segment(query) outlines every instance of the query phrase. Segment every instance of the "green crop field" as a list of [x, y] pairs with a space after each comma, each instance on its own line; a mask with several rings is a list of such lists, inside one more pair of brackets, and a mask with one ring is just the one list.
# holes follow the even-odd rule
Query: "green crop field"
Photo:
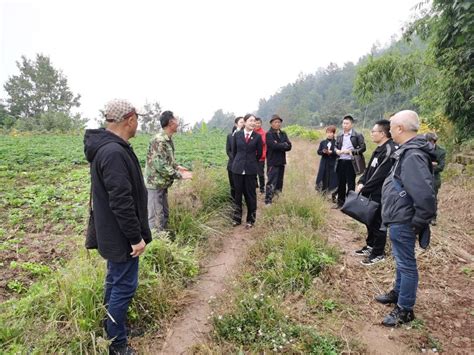
[[[31, 135], [2, 136], [0, 140], [0, 217], [2, 221], [0, 228], [0, 266], [9, 266], [11, 261], [26, 260], [50, 264], [68, 259], [67, 251], [60, 251], [70, 247], [70, 243], [64, 246], [66, 238], [83, 234], [87, 213], [87, 205], [89, 197], [89, 168], [83, 152], [83, 135]], [[227, 158], [225, 152], [225, 135], [219, 132], [178, 133], [174, 138], [178, 163], [191, 168], [196, 163], [207, 168], [224, 166]], [[0, 300], [8, 298], [19, 291], [24, 291], [34, 275], [21, 271], [21, 267], [13, 268], [12, 273], [4, 273], [0, 285]], [[151, 135], [139, 135], [130, 141], [143, 167], [145, 163], [146, 154]], [[45, 260], [45, 254], [49, 250], [54, 250], [50, 260]]]
[[[89, 167], [83, 152], [83, 135], [27, 135], [0, 136], [0, 217], [3, 221], [0, 227], [0, 265], [3, 270], [0, 280], [0, 326], [0, 352], [14, 353], [28, 350], [28, 338], [41, 336], [41, 328], [47, 336], [34, 346], [39, 352], [81, 352], [84, 345], [87, 349], [96, 340], [88, 335], [92, 331], [100, 335], [101, 301], [93, 297], [100, 295], [103, 281], [103, 262], [94, 251], [90, 257], [85, 255], [82, 245], [87, 216], [90, 184]], [[177, 162], [194, 170], [195, 178], [186, 184], [187, 197], [179, 197], [180, 202], [190, 206], [198, 200], [200, 205], [188, 208], [176, 207], [170, 217], [170, 223], [176, 232], [176, 242], [158, 241], [149, 247], [149, 258], [144, 258], [143, 285], [138, 291], [137, 304], [148, 304], [151, 319], [142, 319], [137, 326], [151, 328], [174, 312], [172, 300], [189, 279], [196, 276], [198, 270], [197, 251], [200, 241], [206, 239], [205, 222], [227, 202], [227, 180], [223, 170], [227, 160], [225, 149], [226, 134], [213, 132], [180, 133], [174, 136]], [[143, 167], [151, 135], [139, 135], [130, 141]], [[61, 338], [59, 329], [64, 328], [64, 319], [71, 321], [68, 339]], [[128, 317], [136, 324], [136, 308], [133, 304]], [[49, 308], [36, 307], [44, 302], [44, 297], [48, 298]], [[47, 330], [36, 320], [40, 318], [49, 325]], [[172, 190], [170, 203], [174, 205], [176, 199]], [[61, 308], [65, 299], [72, 307]], [[79, 329], [74, 323], [79, 322]]]
[[[83, 135], [32, 135], [30, 136], [2, 136], [0, 143], [0, 197], [0, 217], [4, 222], [0, 232], [0, 237], [10, 236], [18, 232], [41, 232], [50, 223], [52, 231], [61, 232], [67, 229], [81, 230], [89, 188], [88, 165], [83, 153]], [[225, 146], [225, 135], [218, 132], [179, 134], [174, 137], [177, 162], [192, 169], [193, 162], [201, 162], [205, 166], [224, 166], [226, 161]], [[144, 165], [150, 135], [139, 135], [130, 141], [143, 167]]]

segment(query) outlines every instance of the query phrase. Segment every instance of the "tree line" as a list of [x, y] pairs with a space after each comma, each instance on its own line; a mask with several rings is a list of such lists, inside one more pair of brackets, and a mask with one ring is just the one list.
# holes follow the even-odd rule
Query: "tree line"
[[[374, 45], [371, 52], [359, 59], [357, 63], [348, 62], [341, 67], [333, 63], [310, 74], [300, 74], [296, 81], [281, 88], [267, 99], [260, 99], [256, 115], [265, 119], [276, 113], [285, 118], [285, 124], [297, 124], [309, 127], [316, 127], [339, 123], [343, 114], [350, 113], [358, 119], [360, 125], [368, 127], [375, 121], [389, 116], [393, 113], [402, 109], [411, 109], [419, 112], [427, 125], [449, 139], [457, 142], [471, 139], [474, 135], [474, 49], [474, 3], [469, 0], [448, 1], [435, 0], [431, 2], [423, 2], [418, 5], [414, 20], [407, 25], [403, 32], [402, 38], [398, 40], [393, 39], [388, 46], [382, 47]], [[229, 129], [231, 114], [218, 110], [207, 124], [211, 128], [222, 128]]]

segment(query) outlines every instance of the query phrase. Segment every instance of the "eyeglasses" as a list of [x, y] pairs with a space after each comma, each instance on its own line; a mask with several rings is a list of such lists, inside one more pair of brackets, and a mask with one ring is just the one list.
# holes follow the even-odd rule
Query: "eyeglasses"
[[371, 133], [374, 133], [379, 132], [380, 133], [384, 131], [379, 130], [371, 130]]

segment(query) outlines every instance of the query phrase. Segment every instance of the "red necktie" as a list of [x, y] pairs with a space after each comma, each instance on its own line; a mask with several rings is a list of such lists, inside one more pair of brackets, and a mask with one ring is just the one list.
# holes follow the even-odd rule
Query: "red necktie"
[[245, 142], [248, 143], [250, 138], [250, 134], [248, 132], [245, 137]]

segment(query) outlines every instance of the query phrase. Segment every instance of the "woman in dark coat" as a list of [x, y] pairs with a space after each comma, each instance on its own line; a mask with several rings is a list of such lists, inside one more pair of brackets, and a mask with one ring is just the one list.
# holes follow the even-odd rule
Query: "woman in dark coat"
[[327, 139], [321, 141], [317, 153], [321, 157], [318, 174], [316, 180], [316, 190], [325, 193], [333, 192], [332, 197], [335, 198], [335, 191], [338, 186], [338, 180], [335, 168], [337, 157], [335, 146], [336, 140], [335, 141], [336, 126], [328, 126], [326, 129]]
[[247, 208], [246, 228], [252, 228], [255, 222], [257, 206], [256, 191], [256, 181], [258, 166], [258, 162], [262, 155], [263, 151], [263, 144], [261, 136], [254, 131], [255, 125], [255, 116], [251, 114], [247, 114], [244, 118], [245, 123], [243, 129], [234, 134], [232, 141], [232, 146], [233, 160], [231, 170], [233, 174], [233, 180], [235, 191], [233, 222], [233, 226], [241, 225], [242, 215], [242, 198], [244, 195]]
[[233, 181], [233, 174], [231, 170], [234, 155], [232, 151], [232, 140], [235, 133], [239, 131], [243, 128], [244, 124], [244, 117], [237, 117], [234, 122], [234, 126], [231, 133], [227, 135], [226, 147], [226, 151], [228, 158], [227, 168], [230, 187], [231, 200], [233, 203], [235, 196], [235, 189]]

